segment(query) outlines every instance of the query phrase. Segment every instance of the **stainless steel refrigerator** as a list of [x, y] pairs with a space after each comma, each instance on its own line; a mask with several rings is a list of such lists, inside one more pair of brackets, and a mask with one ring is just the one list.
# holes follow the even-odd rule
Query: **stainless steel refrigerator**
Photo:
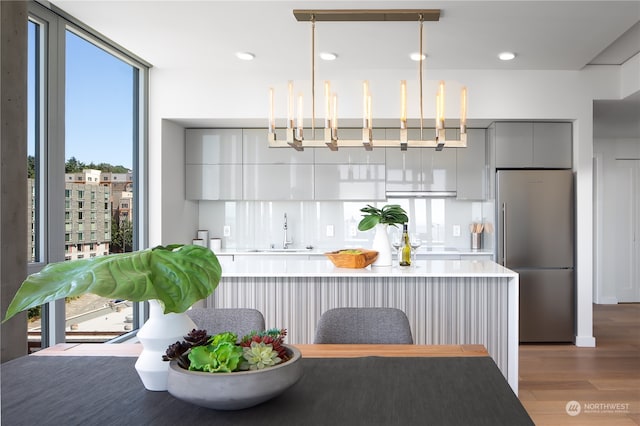
[[575, 219], [573, 174], [571, 170], [497, 170], [496, 182], [498, 230], [497, 235], [498, 261], [504, 266], [519, 273], [520, 292], [519, 317], [519, 328], [520, 342], [570, 342], [574, 340], [575, 328], [575, 288], [574, 267]]

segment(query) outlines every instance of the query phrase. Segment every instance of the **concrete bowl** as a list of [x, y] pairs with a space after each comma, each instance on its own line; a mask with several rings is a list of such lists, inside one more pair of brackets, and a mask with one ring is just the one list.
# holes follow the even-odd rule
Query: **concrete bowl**
[[293, 346], [285, 345], [291, 356], [290, 360], [272, 367], [259, 370], [245, 371], [226, 373], [212, 373], [186, 370], [177, 365], [177, 361], [171, 361], [168, 374], [168, 392], [173, 396], [181, 400], [200, 406], [218, 410], [237, 410], [251, 407], [264, 402], [277, 396], [296, 383], [302, 376], [301, 352]]

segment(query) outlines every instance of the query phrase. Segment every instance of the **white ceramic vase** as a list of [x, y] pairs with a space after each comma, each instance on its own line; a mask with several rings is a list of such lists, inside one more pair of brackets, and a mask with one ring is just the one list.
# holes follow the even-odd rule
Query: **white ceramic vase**
[[166, 391], [169, 363], [162, 360], [168, 346], [182, 340], [189, 332], [197, 327], [186, 313], [175, 313], [163, 314], [164, 306], [157, 300], [149, 300], [149, 318], [136, 334], [143, 346], [143, 350], [135, 365], [136, 370], [146, 389], [152, 391]]
[[375, 228], [375, 233], [372, 248], [373, 250], [378, 251], [378, 256], [375, 262], [373, 262], [372, 266], [377, 267], [390, 267], [392, 264], [392, 254], [391, 245], [388, 233], [388, 224], [377, 224]]

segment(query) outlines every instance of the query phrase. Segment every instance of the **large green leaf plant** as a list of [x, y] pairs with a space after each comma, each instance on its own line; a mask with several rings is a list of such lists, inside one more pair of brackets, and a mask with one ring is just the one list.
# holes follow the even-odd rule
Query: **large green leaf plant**
[[370, 205], [369, 205], [359, 210], [364, 213], [363, 218], [358, 225], [358, 229], [361, 231], [366, 231], [373, 228], [378, 224], [388, 224], [394, 226], [408, 222], [408, 217], [405, 210], [399, 205], [394, 204], [390, 205], [386, 205], [379, 209]]
[[39, 272], [29, 275], [22, 284], [8, 308], [3, 323], [20, 312], [58, 299], [91, 293], [104, 297], [129, 300], [135, 302], [157, 299], [163, 303], [165, 313], [179, 313], [184, 312], [197, 301], [207, 297], [216, 289], [221, 277], [221, 266], [215, 254], [209, 248], [193, 245], [168, 245], [145, 250], [49, 264]]

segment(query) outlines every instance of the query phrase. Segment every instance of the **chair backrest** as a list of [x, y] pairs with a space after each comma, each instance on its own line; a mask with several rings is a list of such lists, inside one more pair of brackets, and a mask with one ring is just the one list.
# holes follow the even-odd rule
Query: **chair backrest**
[[394, 308], [358, 308], [349, 307], [332, 309], [323, 313], [317, 325], [314, 343], [337, 344], [412, 344], [413, 340], [410, 325], [406, 314], [401, 310]]
[[255, 309], [243, 308], [193, 308], [185, 312], [195, 322], [199, 329], [204, 329], [210, 335], [228, 331], [235, 333], [239, 339], [252, 331], [261, 331], [265, 330], [265, 323], [264, 318], [261, 312]]

